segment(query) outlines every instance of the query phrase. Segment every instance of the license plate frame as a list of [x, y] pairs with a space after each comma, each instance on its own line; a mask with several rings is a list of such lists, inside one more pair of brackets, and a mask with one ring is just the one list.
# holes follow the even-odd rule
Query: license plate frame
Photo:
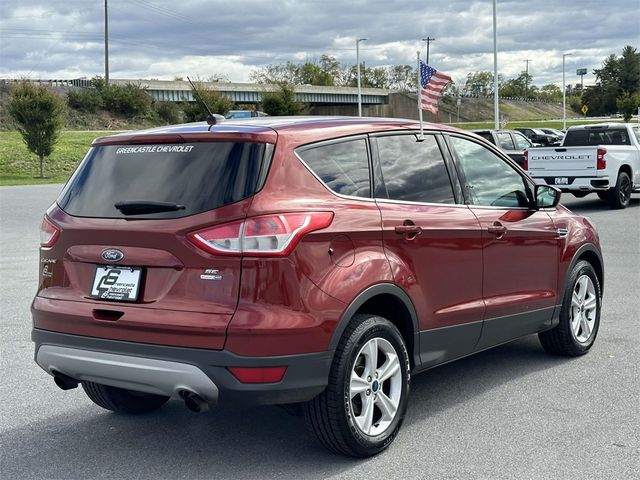
[[555, 177], [554, 180], [554, 184], [557, 185], [567, 185], [569, 184], [569, 180], [568, 177]]
[[89, 296], [91, 298], [108, 301], [135, 302], [138, 300], [142, 278], [142, 267], [96, 265], [93, 281]]

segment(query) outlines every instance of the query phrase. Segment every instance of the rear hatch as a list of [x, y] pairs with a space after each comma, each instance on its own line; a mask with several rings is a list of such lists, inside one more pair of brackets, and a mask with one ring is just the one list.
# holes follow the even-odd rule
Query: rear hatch
[[34, 322], [36, 327], [76, 334], [131, 341], [217, 349], [223, 348], [226, 328], [236, 308], [239, 292], [242, 258], [238, 256], [217, 255], [197, 247], [189, 238], [188, 234], [222, 223], [245, 219], [252, 197], [263, 183], [270, 150], [265, 143], [228, 138], [215, 141], [191, 141], [182, 137], [158, 138], [140, 138], [131, 143], [93, 146], [47, 215], [60, 232], [52, 247], [41, 249], [41, 271], [39, 292], [34, 302]]
[[596, 176], [597, 170], [598, 147], [568, 147], [546, 148], [532, 148], [528, 150], [528, 170], [531, 176], [536, 177], [543, 177], [566, 176], [572, 177], [579, 176]]

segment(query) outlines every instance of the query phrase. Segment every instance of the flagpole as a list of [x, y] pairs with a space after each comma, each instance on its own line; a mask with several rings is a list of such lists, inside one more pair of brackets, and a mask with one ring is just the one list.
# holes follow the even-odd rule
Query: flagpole
[[417, 84], [418, 88], [417, 97], [417, 103], [419, 115], [420, 129], [420, 134], [419, 139], [420, 141], [424, 140], [423, 129], [423, 114], [421, 106], [421, 79], [420, 56], [420, 51], [417, 51]]

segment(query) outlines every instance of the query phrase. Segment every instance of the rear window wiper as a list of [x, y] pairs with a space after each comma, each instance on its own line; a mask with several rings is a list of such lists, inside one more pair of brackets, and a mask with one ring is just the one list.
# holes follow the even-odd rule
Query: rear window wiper
[[187, 207], [171, 202], [147, 201], [122, 201], [114, 204], [114, 207], [120, 211], [123, 215], [135, 215], [149, 213], [156, 213], [181, 210], [185, 209]]

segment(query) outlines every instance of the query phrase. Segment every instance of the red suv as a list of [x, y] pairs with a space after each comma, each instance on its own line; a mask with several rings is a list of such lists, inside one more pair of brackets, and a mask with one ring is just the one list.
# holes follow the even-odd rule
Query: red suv
[[597, 233], [591, 222], [558, 205], [560, 193], [553, 187], [537, 185], [505, 154], [476, 135], [448, 127], [429, 125], [422, 136], [414, 122], [392, 119], [299, 117], [238, 120], [213, 125], [191, 124], [98, 138], [42, 222], [39, 288], [32, 306], [36, 362], [65, 390], [81, 385], [91, 400], [103, 408], [124, 413], [144, 413], [161, 407], [169, 398], [181, 398], [189, 409], [198, 412], [219, 401], [282, 405], [302, 413], [324, 447], [352, 456], [369, 456], [386, 448], [397, 435], [407, 406], [410, 375], [535, 332], [550, 353], [575, 356], [588, 352], [598, 332], [603, 284], [603, 264]]

